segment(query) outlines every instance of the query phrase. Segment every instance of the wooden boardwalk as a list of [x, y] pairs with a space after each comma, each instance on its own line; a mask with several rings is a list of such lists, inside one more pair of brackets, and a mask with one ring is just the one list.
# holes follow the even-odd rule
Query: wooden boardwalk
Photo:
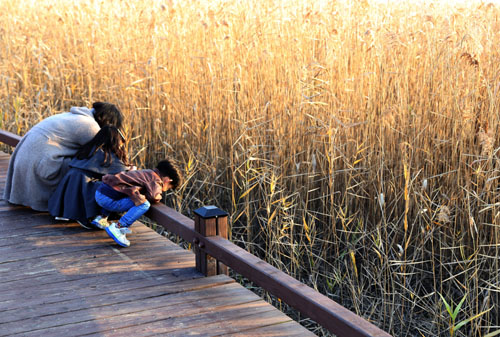
[[[1, 199], [0, 204], [0, 336], [18, 335], [23, 336], [189, 336], [193, 335], [214, 336], [306, 336], [315, 335], [227, 276], [205, 277], [195, 270], [195, 254], [181, 248], [142, 224], [137, 223], [132, 226], [133, 234], [128, 235], [132, 245], [128, 248], [120, 248], [102, 230], [87, 230], [74, 223], [58, 222], [46, 213], [35, 212], [25, 207], [10, 205]], [[0, 196], [2, 195], [9, 156], [0, 152]]]

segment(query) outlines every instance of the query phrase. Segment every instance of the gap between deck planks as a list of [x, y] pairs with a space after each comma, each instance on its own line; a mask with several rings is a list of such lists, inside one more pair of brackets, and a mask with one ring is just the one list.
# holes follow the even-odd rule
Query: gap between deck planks
[[[315, 335], [227, 276], [204, 277], [195, 270], [194, 254], [181, 248], [141, 223], [136, 223], [132, 226], [133, 234], [129, 235], [132, 247], [122, 248], [116, 245], [104, 231], [84, 229], [72, 222], [58, 222], [46, 213], [36, 212], [22, 206], [11, 205], [0, 200], [0, 336], [20, 335], [25, 336], [181, 336], [192, 335], [215, 336], [304, 336]], [[2, 195], [9, 156], [0, 152], [0, 196]]]

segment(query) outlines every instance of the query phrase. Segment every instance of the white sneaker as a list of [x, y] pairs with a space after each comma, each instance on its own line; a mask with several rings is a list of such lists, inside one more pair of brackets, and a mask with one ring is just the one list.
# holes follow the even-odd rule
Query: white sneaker
[[132, 232], [132, 230], [128, 227], [121, 227], [120, 229], [123, 234], [131, 234]]
[[104, 217], [100, 215], [97, 215], [91, 222], [91, 224], [101, 229], [104, 229], [109, 226], [109, 224], [107, 220], [107, 217]]
[[117, 223], [112, 223], [107, 227], [105, 229], [107, 233], [115, 242], [121, 246], [125, 247], [129, 247], [130, 246], [130, 242], [129, 241], [126, 237], [126, 233], [131, 231], [127, 228], [120, 228], [116, 227]]

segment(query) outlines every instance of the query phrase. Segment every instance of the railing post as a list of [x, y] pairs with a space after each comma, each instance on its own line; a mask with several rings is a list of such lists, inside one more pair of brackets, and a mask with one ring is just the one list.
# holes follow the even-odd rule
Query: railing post
[[[195, 210], [195, 230], [199, 235], [204, 237], [213, 236], [219, 236], [227, 239], [228, 235], [228, 227], [227, 225], [228, 213], [214, 206], [205, 206]], [[199, 239], [195, 238], [193, 242], [196, 256], [196, 269], [206, 276], [213, 276], [219, 274], [228, 274], [227, 266], [204, 252], [204, 244]]]

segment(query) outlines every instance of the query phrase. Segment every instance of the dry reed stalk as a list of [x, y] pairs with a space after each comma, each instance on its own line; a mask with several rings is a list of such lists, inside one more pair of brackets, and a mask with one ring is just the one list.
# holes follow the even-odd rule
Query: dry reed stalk
[[186, 215], [202, 204], [215, 204], [231, 212], [233, 240], [396, 335], [447, 335], [448, 323], [438, 293], [455, 300], [467, 295], [462, 314], [468, 318], [494, 305], [494, 309], [460, 330], [457, 335], [484, 334], [499, 324], [498, 274], [489, 271], [498, 269], [498, 157], [495, 136], [498, 126], [499, 90], [497, 65], [500, 25], [498, 5], [468, 2], [458, 6], [427, 1], [391, 4], [343, 1], [306, 1], [200, 2], [152, 1], [54, 3], [47, 0], [3, 0], [0, 5], [0, 119], [1, 127], [22, 134], [44, 117], [67, 109], [73, 105], [88, 105], [96, 99], [117, 102], [126, 114], [127, 144], [138, 166], [146, 166], [169, 154], [185, 166], [186, 185], [168, 201]]

